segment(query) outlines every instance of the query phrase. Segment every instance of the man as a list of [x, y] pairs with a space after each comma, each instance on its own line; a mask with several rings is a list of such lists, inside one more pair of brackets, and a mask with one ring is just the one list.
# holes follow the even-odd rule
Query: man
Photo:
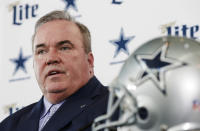
[[108, 90], [98, 81], [94, 75], [93, 66], [94, 59], [91, 50], [91, 43], [89, 30], [82, 24], [73, 20], [65, 11], [53, 11], [39, 19], [36, 24], [32, 42], [34, 59], [34, 64], [33, 66], [38, 84], [44, 96], [43, 96], [39, 102], [30, 105], [15, 113], [3, 121], [0, 125], [0, 131], [68, 131], [91, 130], [91, 126], [94, 119], [98, 116], [106, 113], [106, 108], [108, 96]]

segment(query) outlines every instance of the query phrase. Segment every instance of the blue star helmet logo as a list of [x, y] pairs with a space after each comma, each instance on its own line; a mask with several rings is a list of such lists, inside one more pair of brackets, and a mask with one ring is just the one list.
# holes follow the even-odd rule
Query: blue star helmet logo
[[114, 57], [116, 57], [119, 53], [120, 51], [124, 51], [124, 54], [125, 52], [128, 56], [129, 54], [129, 50], [128, 52], [127, 44], [136, 36], [133, 36], [125, 38], [123, 30], [123, 29], [122, 27], [120, 34], [120, 36], [118, 40], [111, 40], [110, 42], [117, 46], [117, 48], [115, 52]]
[[167, 43], [158, 49], [152, 54], [137, 55], [136, 58], [137, 60], [140, 64], [143, 69], [143, 71], [139, 73], [138, 78], [138, 82], [135, 84], [140, 84], [144, 82], [149, 79], [151, 79], [162, 93], [165, 95], [166, 95], [165, 78], [165, 72], [171, 69], [173, 69], [182, 66], [186, 65], [187, 64], [183, 63], [171, 58], [167, 58], [165, 54], [166, 54], [168, 45], [168, 43]]
[[31, 56], [24, 57], [23, 54], [22, 50], [20, 47], [20, 52], [18, 58], [12, 59], [10, 59], [12, 63], [13, 62], [16, 66], [15, 69], [13, 73], [14, 76], [19, 69], [20, 69], [24, 71], [26, 73], [27, 73], [26, 69], [24, 63], [25, 65], [25, 63]]
[[[155, 75], [158, 81], [159, 80], [160, 80], [159, 70], [166, 66], [170, 65], [171, 63], [166, 62], [161, 60], [161, 50], [160, 53], [159, 51], [157, 55], [156, 53], [156, 56], [152, 59], [146, 58], [142, 58], [142, 59], [151, 70], [157, 70], [155, 72], [156, 74]], [[142, 78], [146, 76], [147, 74], [146, 70], [142, 76]]]
[[65, 7], [67, 11], [71, 6], [75, 11], [78, 11], [77, 6], [76, 8], [75, 0], [62, 0], [66, 3], [66, 7]]

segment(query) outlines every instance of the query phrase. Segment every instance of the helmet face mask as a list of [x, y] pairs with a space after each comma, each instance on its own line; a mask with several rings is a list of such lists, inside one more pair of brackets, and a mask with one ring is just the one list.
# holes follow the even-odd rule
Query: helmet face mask
[[[110, 94], [107, 114], [96, 119], [93, 125], [93, 130], [108, 129], [111, 127], [116, 127], [120, 130], [133, 131], [200, 131], [200, 43], [194, 40], [185, 38], [168, 36], [169, 37], [162, 37], [154, 39], [145, 43], [133, 53], [126, 61], [116, 79], [110, 84]], [[119, 116], [118, 120], [111, 120], [111, 117], [117, 108], [119, 109]], [[104, 123], [96, 124], [100, 121]]]

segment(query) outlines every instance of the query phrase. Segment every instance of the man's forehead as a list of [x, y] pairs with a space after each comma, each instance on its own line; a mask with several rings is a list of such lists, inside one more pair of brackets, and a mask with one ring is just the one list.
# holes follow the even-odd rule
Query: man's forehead
[[[74, 43], [74, 41], [80, 40], [82, 44], [83, 40], [83, 37], [80, 31], [78, 26], [73, 22], [65, 20], [52, 20], [54, 21], [50, 21], [46, 23], [45, 23], [39, 27], [38, 28], [36, 33], [35, 34], [34, 42], [33, 45], [34, 49], [37, 47], [43, 47], [48, 46], [45, 44], [51, 44], [49, 43], [55, 44], [60, 42], [63, 43], [60, 41], [65, 41], [65, 43]], [[75, 43], [77, 43], [76, 41]]]
[[[78, 36], [82, 36], [82, 35], [78, 26], [74, 23], [69, 21], [63, 20], [53, 20], [55, 21], [51, 21], [43, 24], [44, 25], [39, 26], [37, 30], [36, 29], [35, 38], [39, 37], [39, 39], [42, 39], [45, 35], [50, 36], [48, 35], [52, 35], [52, 38], [57, 37], [62, 37], [63, 35], [66, 36], [71, 35], [69, 36], [74, 35], [76, 35], [76, 37]], [[58, 34], [60, 35], [57, 35]], [[65, 34], [67, 35], [64, 35]]]
[[[68, 27], [73, 28], [78, 28], [78, 26], [72, 21], [65, 20], [61, 19], [62, 20], [58, 19], [60, 20], [55, 20], [49, 21], [40, 25], [37, 29], [37, 31], [41, 29], [43, 30], [44, 28], [51, 29], [55, 27], [55, 28], [59, 28], [60, 27], [61, 28], [66, 27], [70, 28]], [[50, 25], [51, 28], [49, 28]]]

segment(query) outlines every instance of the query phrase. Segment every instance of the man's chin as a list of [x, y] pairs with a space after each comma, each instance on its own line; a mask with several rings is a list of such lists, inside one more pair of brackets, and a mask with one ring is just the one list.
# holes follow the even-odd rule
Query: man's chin
[[61, 93], [66, 91], [67, 90], [65, 86], [54, 84], [55, 85], [50, 85], [45, 87], [46, 93]]
[[46, 92], [51, 93], [56, 93], [54, 94], [58, 93], [61, 93], [67, 90], [65, 89], [52, 89]]
[[62, 101], [67, 98], [66, 94], [67, 95], [65, 91], [63, 90], [51, 90], [51, 91], [45, 94], [45, 96], [49, 102], [53, 103], [51, 104], [56, 104]]

